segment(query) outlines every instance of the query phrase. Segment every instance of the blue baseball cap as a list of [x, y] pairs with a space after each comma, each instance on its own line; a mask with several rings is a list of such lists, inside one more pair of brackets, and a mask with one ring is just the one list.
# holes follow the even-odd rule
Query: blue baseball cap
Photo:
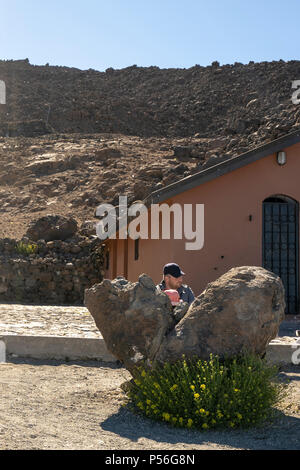
[[181, 277], [179, 276], [185, 275], [185, 273], [181, 271], [181, 270], [178, 264], [174, 263], [169, 263], [165, 265], [163, 269], [163, 274], [165, 275], [169, 274], [176, 278]]

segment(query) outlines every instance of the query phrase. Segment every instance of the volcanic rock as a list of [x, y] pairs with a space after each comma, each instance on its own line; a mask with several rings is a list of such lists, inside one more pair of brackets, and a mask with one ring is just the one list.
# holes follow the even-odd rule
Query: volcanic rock
[[71, 217], [68, 218], [60, 215], [47, 215], [31, 222], [25, 235], [32, 240], [36, 241], [40, 239], [44, 239], [45, 241], [60, 240], [65, 240], [71, 237], [76, 233], [77, 229], [77, 224], [76, 220]]
[[188, 308], [186, 304], [173, 311], [168, 296], [157, 289], [151, 278], [145, 274], [141, 275], [138, 282], [132, 283], [123, 278], [118, 278], [113, 281], [105, 280], [89, 289], [85, 289], [85, 305], [93, 316], [97, 326], [102, 334], [109, 351], [118, 358], [133, 375], [135, 367], [140, 364], [158, 361], [159, 363], [172, 362], [182, 359], [182, 356], [208, 359], [211, 353], [223, 357], [230, 357], [250, 352], [263, 356], [270, 341], [276, 337], [280, 324], [284, 317], [285, 302], [284, 297], [284, 289], [281, 279], [273, 273], [261, 267], [243, 266], [231, 269], [215, 281], [208, 284], [204, 292], [200, 294]]
[[120, 276], [112, 281], [105, 279], [99, 284], [93, 286], [85, 291], [84, 303], [92, 315], [106, 343], [108, 350], [118, 359], [123, 362], [126, 368], [133, 372], [135, 367], [147, 360], [153, 360], [165, 334], [175, 323], [172, 313], [171, 303], [167, 295], [157, 290], [155, 284], [149, 276], [144, 274], [139, 277], [139, 281], [135, 283], [130, 282]]
[[280, 324], [284, 317], [285, 302], [284, 297], [284, 289], [281, 279], [273, 273], [261, 267], [250, 267], [246, 266], [233, 268], [215, 281], [208, 284], [204, 292], [199, 295], [191, 305], [187, 313], [170, 334], [165, 337], [156, 358], [160, 361], [175, 361], [181, 358], [183, 354], [187, 356], [197, 356], [205, 359], [209, 358], [210, 353], [221, 356], [234, 356], [247, 351], [263, 356], [269, 342], [276, 337]]

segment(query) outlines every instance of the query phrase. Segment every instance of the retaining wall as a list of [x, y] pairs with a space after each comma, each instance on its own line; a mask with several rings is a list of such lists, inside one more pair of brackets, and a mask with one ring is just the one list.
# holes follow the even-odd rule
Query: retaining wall
[[[103, 267], [103, 248], [99, 239], [95, 236], [87, 237], [77, 235], [65, 241], [57, 240], [47, 242], [40, 240], [35, 243], [24, 237], [20, 240], [10, 239], [11, 238], [0, 239], [0, 303], [11, 302], [20, 302], [44, 305], [83, 305], [84, 290], [102, 281], [104, 272]], [[28, 244], [34, 244], [35, 253], [29, 254], [22, 254], [17, 246], [20, 242]]]

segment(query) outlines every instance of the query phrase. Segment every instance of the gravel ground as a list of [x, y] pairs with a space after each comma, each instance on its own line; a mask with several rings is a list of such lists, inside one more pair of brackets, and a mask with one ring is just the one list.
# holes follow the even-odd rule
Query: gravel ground
[[0, 450], [39, 449], [77, 450], [82, 449], [113, 450], [189, 450], [212, 449], [216, 450], [257, 449], [284, 449], [293, 450], [300, 449], [300, 366], [292, 366], [281, 371], [281, 375], [290, 379], [288, 396], [278, 410], [278, 417], [273, 423], [260, 428], [244, 431], [236, 430], [199, 432], [172, 428], [165, 424], [156, 423], [132, 413], [126, 406], [122, 406], [125, 397], [119, 385], [131, 377], [126, 370], [114, 364], [91, 362], [66, 363], [55, 361], [48, 362], [18, 358], [13, 358], [8, 362], [0, 365], [0, 387], [1, 391], [0, 412]]

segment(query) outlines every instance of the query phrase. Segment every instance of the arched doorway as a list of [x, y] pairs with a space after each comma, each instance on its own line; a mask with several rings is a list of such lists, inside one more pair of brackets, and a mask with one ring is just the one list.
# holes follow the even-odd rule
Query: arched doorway
[[285, 314], [299, 314], [299, 290], [298, 285], [299, 281], [298, 264], [298, 235], [299, 231], [298, 212], [298, 202], [293, 199], [283, 195], [274, 195], [263, 200], [263, 231], [262, 254], [262, 266], [280, 276], [282, 280], [285, 290], [286, 309]]

